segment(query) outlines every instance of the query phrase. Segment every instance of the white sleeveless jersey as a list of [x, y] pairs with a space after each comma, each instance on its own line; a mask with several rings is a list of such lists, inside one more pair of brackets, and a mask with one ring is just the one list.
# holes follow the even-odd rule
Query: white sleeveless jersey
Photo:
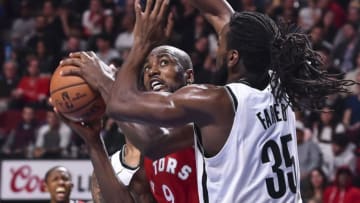
[[220, 203], [295, 203], [302, 202], [299, 190], [300, 178], [295, 129], [295, 116], [290, 107], [286, 108], [286, 103], [276, 103], [274, 96], [272, 95], [270, 86], [261, 91], [250, 87], [241, 83], [232, 83], [225, 87], [234, 103], [234, 107], [236, 110], [234, 121], [230, 134], [221, 150], [215, 156], [207, 158], [203, 156], [201, 141], [201, 136], [196, 136], [196, 156], [199, 198], [201, 202]]
[[134, 174], [138, 171], [139, 167], [134, 167], [134, 168], [129, 166], [124, 163], [124, 157], [123, 150], [124, 152], [124, 147], [120, 150], [114, 153], [110, 158], [111, 164], [114, 170], [119, 181], [120, 181], [126, 186], [128, 186]]

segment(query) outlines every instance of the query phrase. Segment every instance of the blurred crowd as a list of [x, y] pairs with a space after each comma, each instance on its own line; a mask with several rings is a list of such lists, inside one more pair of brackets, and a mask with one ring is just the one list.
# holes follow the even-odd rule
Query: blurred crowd
[[[87, 151], [80, 138], [58, 119], [48, 104], [50, 78], [59, 61], [71, 52], [86, 50], [92, 50], [105, 62], [119, 67], [126, 58], [133, 41], [132, 33], [135, 19], [132, 0], [0, 0], [0, 65], [0, 153], [3, 158], [87, 158]], [[323, 109], [311, 111], [296, 111], [298, 146], [301, 172], [300, 176], [302, 181], [301, 188], [305, 202], [359, 202], [360, 170], [360, 86], [354, 85], [349, 88], [350, 94], [339, 93], [328, 97]], [[360, 0], [228, 0], [236, 11], [257, 11], [265, 13], [277, 21], [297, 24], [303, 32], [308, 34], [313, 48], [323, 59], [322, 69], [343, 78], [360, 81]], [[217, 46], [217, 36], [203, 17], [185, 0], [171, 0], [171, 9], [175, 18], [175, 26], [171, 40], [171, 44], [184, 50], [191, 56], [194, 65], [195, 83], [209, 83], [223, 86], [227, 81], [227, 70], [217, 68], [215, 62]], [[120, 148], [125, 141], [120, 130], [112, 119], [106, 119], [102, 133], [107, 149], [110, 154]]]

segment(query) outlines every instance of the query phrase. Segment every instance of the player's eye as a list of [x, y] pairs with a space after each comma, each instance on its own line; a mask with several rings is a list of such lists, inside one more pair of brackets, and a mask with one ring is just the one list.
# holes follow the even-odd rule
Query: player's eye
[[160, 62], [160, 66], [162, 67], [168, 65], [169, 63], [169, 61], [165, 59], [162, 59]]
[[149, 65], [144, 65], [143, 70], [144, 72], [148, 72], [150, 69]]

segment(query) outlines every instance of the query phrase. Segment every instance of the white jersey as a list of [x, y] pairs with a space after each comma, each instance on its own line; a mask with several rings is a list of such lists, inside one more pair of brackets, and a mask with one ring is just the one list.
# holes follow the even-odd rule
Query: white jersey
[[134, 168], [129, 166], [124, 163], [124, 155], [123, 150], [124, 152], [124, 147], [120, 150], [114, 153], [111, 157], [111, 164], [114, 170], [119, 181], [120, 181], [126, 186], [128, 186], [134, 174], [138, 171], [139, 167], [134, 167]]
[[219, 203], [269, 203], [273, 202], [280, 203], [296, 203], [301, 202], [301, 198], [299, 188], [300, 178], [297, 149], [295, 125], [295, 116], [290, 107], [286, 108], [286, 103], [277, 103], [271, 92], [270, 85], [262, 91], [253, 88], [241, 83], [232, 83], [225, 87], [234, 102], [234, 107], [236, 110], [234, 121], [230, 134], [221, 150], [213, 157], [204, 157], [201, 142], [201, 136], [196, 136], [196, 156], [198, 187], [200, 202]]

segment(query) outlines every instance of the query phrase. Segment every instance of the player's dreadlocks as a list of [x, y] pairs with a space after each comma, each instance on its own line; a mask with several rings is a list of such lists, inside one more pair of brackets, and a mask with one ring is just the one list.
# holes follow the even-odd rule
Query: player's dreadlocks
[[264, 74], [268, 74], [269, 69], [272, 72], [271, 79], [272, 92], [277, 101], [284, 100], [292, 107], [297, 108], [319, 109], [322, 105], [327, 95], [348, 91], [343, 87], [355, 84], [353, 81], [337, 79], [339, 75], [330, 74], [320, 69], [322, 62], [320, 56], [312, 49], [307, 36], [299, 32], [299, 29], [282, 24], [278, 27], [272, 19], [262, 14], [254, 12], [236, 12], [232, 17], [229, 24], [230, 31], [227, 36], [227, 45], [229, 49], [234, 49], [238, 50], [245, 66], [247, 71], [259, 74], [259, 78]]

